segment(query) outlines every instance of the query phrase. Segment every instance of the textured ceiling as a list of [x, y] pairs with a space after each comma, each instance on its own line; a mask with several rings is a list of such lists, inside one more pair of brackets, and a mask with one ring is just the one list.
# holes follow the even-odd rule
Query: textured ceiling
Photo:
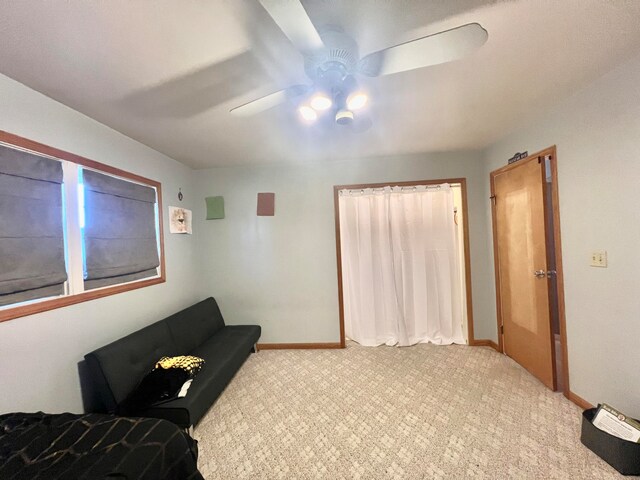
[[300, 125], [290, 105], [283, 105], [252, 117], [234, 117], [228, 113], [232, 107], [291, 84], [305, 82], [302, 59], [255, 0], [204, 1], [200, 0], [0, 0], [0, 72], [194, 168], [249, 163], [293, 162], [446, 150], [483, 148], [581, 86], [640, 52], [640, 0], [302, 0], [316, 28], [336, 23], [358, 41], [361, 55], [468, 22], [479, 22], [489, 31], [489, 42], [470, 57], [451, 63], [365, 81], [372, 95], [371, 112], [375, 126], [360, 135], [336, 127], [327, 130]]

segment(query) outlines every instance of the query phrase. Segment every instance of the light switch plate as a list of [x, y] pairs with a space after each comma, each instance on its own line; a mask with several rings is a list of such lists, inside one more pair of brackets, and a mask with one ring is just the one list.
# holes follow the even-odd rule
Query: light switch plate
[[590, 266], [595, 267], [600, 267], [607, 268], [607, 252], [603, 250], [593, 251], [591, 257]]

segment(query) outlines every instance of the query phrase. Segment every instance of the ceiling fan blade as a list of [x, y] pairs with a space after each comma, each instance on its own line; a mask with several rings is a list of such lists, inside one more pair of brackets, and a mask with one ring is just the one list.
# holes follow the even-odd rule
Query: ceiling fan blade
[[301, 95], [304, 95], [310, 88], [306, 85], [294, 85], [285, 89], [277, 91], [244, 104], [230, 110], [230, 113], [237, 116], [251, 116], [274, 107], [289, 100], [294, 100]]
[[359, 66], [360, 73], [370, 76], [378, 76], [391, 74], [449, 62], [466, 56], [486, 43], [488, 36], [487, 32], [479, 23], [471, 23], [411, 41], [370, 54], [361, 59]]
[[299, 0], [259, 0], [262, 5], [278, 26], [297, 49], [303, 53], [310, 53], [323, 47], [323, 43], [317, 31], [303, 6]]

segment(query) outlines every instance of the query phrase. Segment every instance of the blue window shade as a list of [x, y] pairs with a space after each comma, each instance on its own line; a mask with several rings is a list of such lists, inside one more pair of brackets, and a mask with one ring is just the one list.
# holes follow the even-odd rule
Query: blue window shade
[[0, 306], [9, 305], [42, 298], [63, 295], [64, 283], [67, 279], [63, 222], [62, 167], [61, 162], [20, 150], [0, 145]]
[[83, 169], [85, 226], [82, 231], [86, 269], [85, 282], [85, 290], [157, 276], [159, 263], [156, 213], [156, 190], [149, 187], [90, 170]]

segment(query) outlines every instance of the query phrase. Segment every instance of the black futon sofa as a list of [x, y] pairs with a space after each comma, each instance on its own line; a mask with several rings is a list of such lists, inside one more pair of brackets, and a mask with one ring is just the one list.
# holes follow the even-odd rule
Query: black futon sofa
[[256, 325], [226, 326], [216, 301], [210, 297], [163, 320], [159, 321], [84, 356], [104, 413], [115, 413], [143, 378], [162, 356], [192, 355], [205, 359], [203, 369], [195, 377], [186, 396], [146, 408], [142, 411], [135, 412], [136, 416], [166, 419], [183, 428], [189, 428], [197, 423], [221, 393], [255, 347], [261, 333], [261, 327]]

